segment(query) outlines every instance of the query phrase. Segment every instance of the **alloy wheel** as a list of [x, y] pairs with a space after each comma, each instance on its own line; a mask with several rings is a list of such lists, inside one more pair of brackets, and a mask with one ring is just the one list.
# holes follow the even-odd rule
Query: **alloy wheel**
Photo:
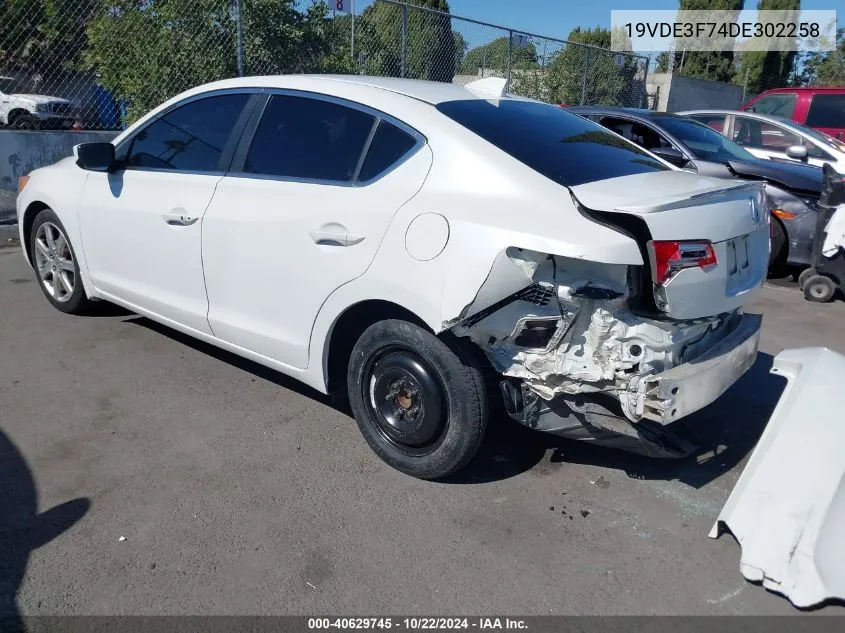
[[60, 303], [67, 302], [72, 297], [76, 281], [75, 267], [72, 254], [68, 240], [60, 228], [51, 222], [45, 222], [37, 228], [35, 239], [35, 259], [36, 267], [41, 283], [53, 299]]

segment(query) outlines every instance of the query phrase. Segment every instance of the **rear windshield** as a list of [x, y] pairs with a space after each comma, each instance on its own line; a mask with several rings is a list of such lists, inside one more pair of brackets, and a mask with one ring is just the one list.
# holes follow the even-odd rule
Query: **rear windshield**
[[535, 102], [506, 100], [464, 100], [443, 102], [436, 106], [439, 111], [541, 174], [562, 185], [569, 186], [635, 174], [667, 170], [666, 166], [651, 157], [643, 150], [597, 124], [573, 114], [560, 107]]

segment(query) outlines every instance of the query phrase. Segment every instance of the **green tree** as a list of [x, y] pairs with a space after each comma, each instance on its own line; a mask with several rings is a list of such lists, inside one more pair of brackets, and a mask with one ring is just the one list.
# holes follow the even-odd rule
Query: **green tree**
[[[450, 82], [455, 75], [456, 41], [452, 28], [447, 0], [412, 0], [411, 4], [442, 12], [434, 13], [416, 9], [412, 6], [407, 9], [405, 52], [405, 77]], [[402, 7], [385, 3], [375, 3], [365, 9], [361, 16], [361, 37], [356, 39], [356, 47], [360, 47], [362, 56], [365, 60], [364, 71], [368, 74], [388, 76], [402, 76]]]
[[[756, 94], [769, 88], [785, 86], [792, 72], [796, 53], [792, 51], [745, 51], [740, 54], [739, 69], [735, 77], [735, 81], [745, 85], [747, 93]], [[757, 5], [757, 10], [778, 10], [783, 11], [800, 9], [800, 0], [760, 0]]]
[[[637, 72], [637, 59], [625, 54], [620, 67], [616, 62], [616, 53], [610, 50], [611, 32], [605, 28], [583, 29], [577, 26], [567, 37], [568, 44], [559, 51], [547, 68], [546, 79], [549, 100], [556, 103], [625, 106], [641, 106], [641, 86], [637, 86], [634, 80]], [[590, 46], [578, 46], [583, 43]]]
[[[237, 74], [236, 38], [236, 18], [229, 0], [110, 0], [108, 9], [91, 22], [87, 29], [89, 45], [84, 57], [86, 66], [99, 73], [101, 83], [117, 97], [129, 102], [128, 117], [130, 122], [159, 103], [190, 87]], [[326, 17], [328, 9], [324, 2], [314, 3], [304, 12], [297, 10], [295, 0], [243, 0], [244, 57], [247, 74], [272, 74], [336, 70], [329, 48], [331, 41], [326, 31], [332, 27]]]
[[101, 11], [103, 0], [7, 0], [0, 3], [0, 59], [9, 67], [50, 75], [66, 70], [72, 70], [77, 67], [86, 44], [86, 30], [89, 23]]
[[[694, 51], [684, 52], [676, 52], [675, 61], [675, 71], [682, 75], [694, 78], [715, 80], [724, 82], [731, 81], [735, 73], [733, 51]], [[743, 8], [743, 0], [680, 0], [679, 10], [739, 11]]]
[[[503, 36], [483, 45], [474, 48], [468, 51], [464, 59], [462, 69], [464, 74], [476, 74], [480, 68], [502, 71], [508, 67], [508, 36]], [[537, 66], [537, 53], [535, 45], [531, 42], [521, 47], [516, 46], [516, 36], [511, 49], [511, 68], [529, 69]]]
[[808, 86], [839, 87], [845, 85], [845, 29], [839, 28], [836, 35], [836, 47], [834, 51], [806, 53], [800, 55], [795, 69], [789, 79], [789, 86]]
[[453, 31], [453, 36], [455, 56], [455, 73], [460, 72], [463, 66], [464, 59], [467, 53], [468, 44], [462, 34], [457, 31]]

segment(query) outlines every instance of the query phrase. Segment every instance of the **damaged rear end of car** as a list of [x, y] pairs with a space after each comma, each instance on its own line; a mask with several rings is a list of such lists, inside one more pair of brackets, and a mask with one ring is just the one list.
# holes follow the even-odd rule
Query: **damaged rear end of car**
[[[668, 168], [615, 134], [585, 128], [575, 132], [572, 150], [592, 144], [630, 152], [632, 167], [619, 177], [596, 178], [584, 164], [583, 173], [565, 172], [560, 162], [549, 168], [509, 145], [508, 133], [469, 121], [469, 128], [558, 184], [559, 206], [598, 227], [609, 229], [637, 244], [641, 264], [612, 263], [590, 255], [590, 250], [564, 255], [512, 245], [500, 251], [472, 301], [444, 325], [457, 335], [468, 338], [482, 351], [500, 377], [498, 387], [509, 415], [530, 428], [659, 457], [684, 457], [696, 447], [675, 429], [675, 422], [713, 402], [754, 364], [762, 317], [741, 312], [765, 280], [769, 249], [769, 227], [762, 183], [727, 183]], [[557, 150], [552, 146], [542, 160]]]

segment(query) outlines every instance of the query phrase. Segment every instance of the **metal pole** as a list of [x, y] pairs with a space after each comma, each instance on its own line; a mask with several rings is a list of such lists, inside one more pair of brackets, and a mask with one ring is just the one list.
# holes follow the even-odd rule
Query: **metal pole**
[[581, 94], [580, 105], [585, 105], [586, 100], [587, 86], [587, 81], [588, 71], [590, 60], [590, 50], [586, 48], [585, 53], [585, 60], [582, 79], [582, 87]]
[[243, 42], [243, 31], [242, 8], [242, 0], [235, 0], [237, 21], [236, 25], [237, 35], [237, 68], [238, 76], [244, 76]]
[[351, 39], [350, 44], [351, 56], [354, 62], [355, 56], [354, 49], [355, 27], [355, 4], [354, 0], [351, 0]]
[[510, 86], [511, 70], [512, 46], [513, 31], [509, 30], [507, 57], [506, 85], [506, 86]]
[[401, 54], [401, 77], [406, 78], [406, 65], [407, 43], [407, 29], [408, 7], [407, 3], [402, 5]]

